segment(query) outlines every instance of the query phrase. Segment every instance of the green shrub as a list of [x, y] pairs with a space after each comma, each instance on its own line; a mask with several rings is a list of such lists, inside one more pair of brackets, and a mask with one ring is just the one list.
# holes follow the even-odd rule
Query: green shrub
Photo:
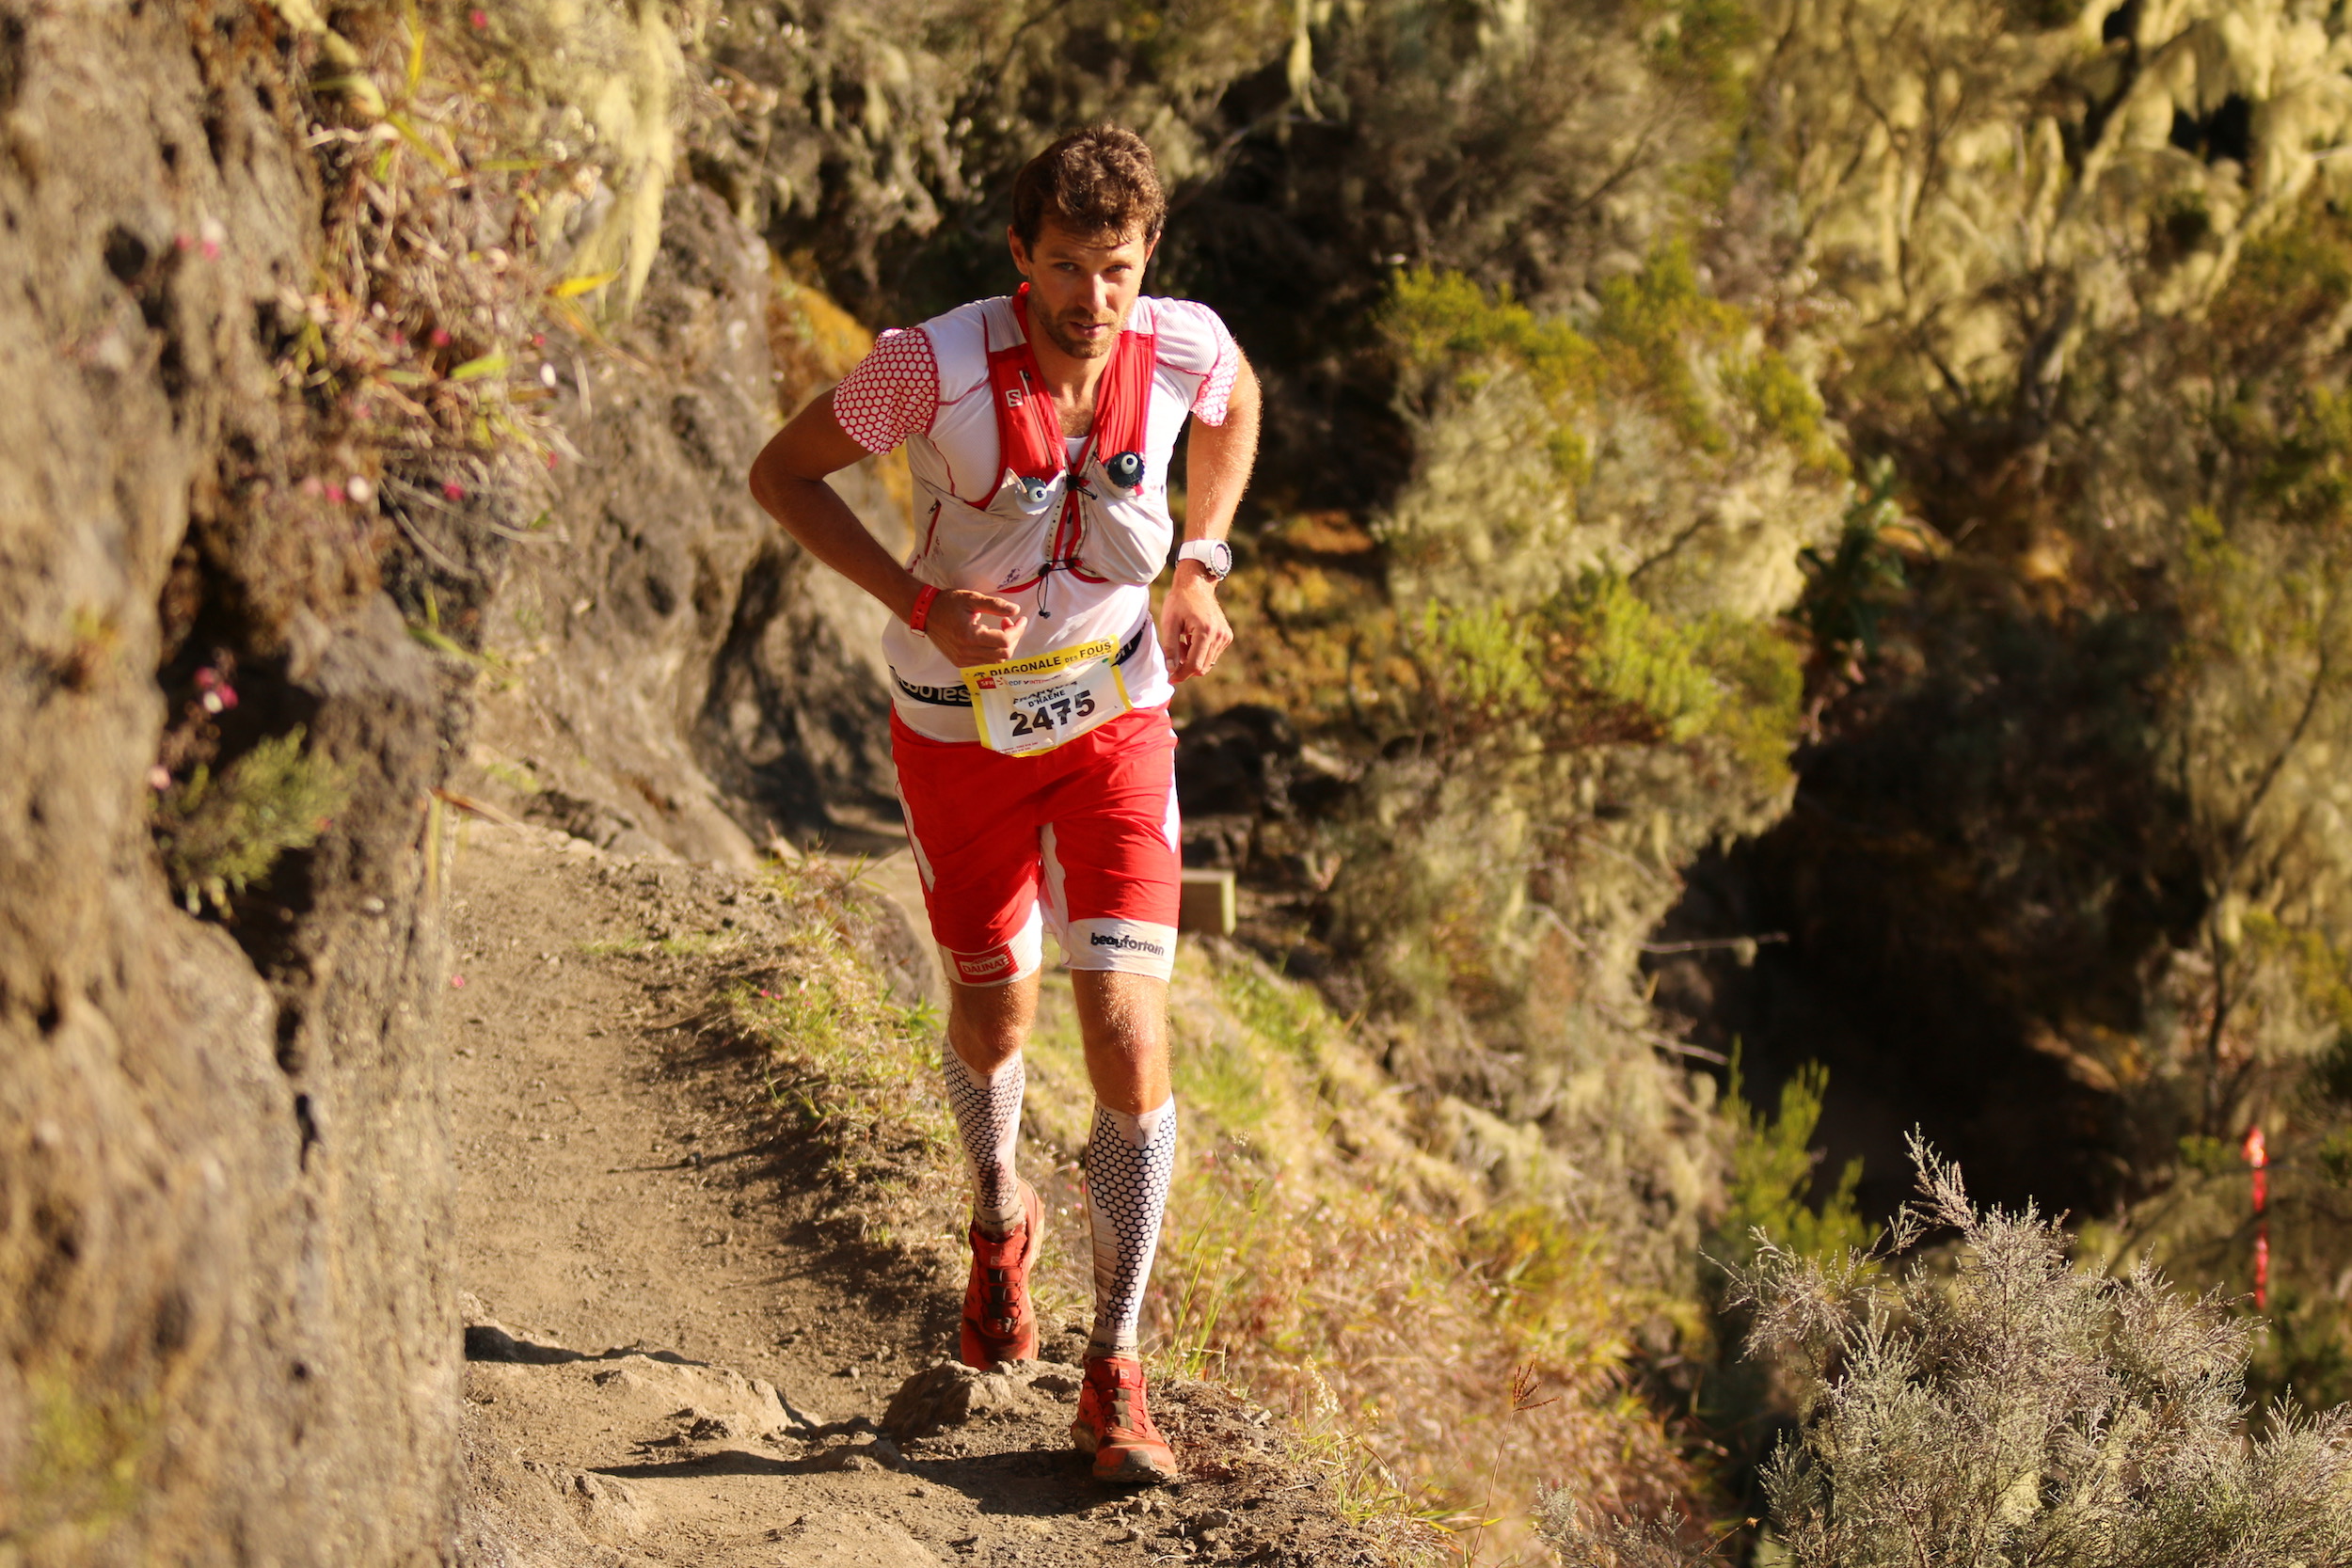
[[1537, 316], [1504, 286], [1491, 294], [1464, 274], [1423, 267], [1398, 272], [1378, 320], [1406, 368], [1438, 375], [1424, 390], [1436, 390], [1450, 379], [1457, 388], [1490, 372], [1492, 361], [1510, 362], [1524, 370], [1543, 397], [1564, 415], [1574, 401], [1590, 398], [1597, 388], [1602, 356], [1593, 342], [1562, 319]]
[[1740, 1061], [1736, 1051], [1722, 1112], [1733, 1137], [1724, 1212], [1715, 1229], [1710, 1254], [1730, 1269], [1747, 1266], [1767, 1241], [1799, 1255], [1817, 1256], [1862, 1248], [1869, 1242], [1870, 1228], [1855, 1209], [1854, 1196], [1863, 1171], [1859, 1156], [1848, 1162], [1818, 1209], [1807, 1202], [1819, 1159], [1809, 1147], [1819, 1124], [1828, 1084], [1828, 1069], [1818, 1062], [1807, 1064], [1781, 1085], [1775, 1116], [1769, 1119], [1744, 1098]]
[[263, 740], [215, 775], [204, 765], [163, 793], [156, 801], [152, 825], [168, 879], [192, 913], [207, 902], [226, 912], [229, 897], [265, 879], [285, 852], [310, 847], [350, 797], [351, 768], [302, 750], [303, 730], [299, 725], [287, 734]]
[[1575, 670], [1597, 697], [1642, 715], [1667, 740], [1678, 743], [1692, 738], [1711, 724], [1724, 695], [1702, 657], [1705, 634], [1699, 626], [1678, 624], [1650, 608], [1620, 577], [1591, 573], [1581, 583], [1565, 608], [1565, 620], [1574, 645]]

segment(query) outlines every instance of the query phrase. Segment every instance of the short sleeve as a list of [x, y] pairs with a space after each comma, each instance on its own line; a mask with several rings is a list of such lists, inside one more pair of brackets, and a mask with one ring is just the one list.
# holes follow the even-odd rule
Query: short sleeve
[[1191, 413], [1207, 424], [1221, 425], [1227, 418], [1230, 397], [1240, 365], [1240, 352], [1229, 330], [1214, 310], [1194, 301], [1162, 299], [1154, 301], [1154, 327], [1161, 362], [1195, 381], [1189, 406]]
[[1219, 353], [1213, 370], [1202, 385], [1192, 404], [1193, 414], [1208, 425], [1220, 426], [1225, 422], [1229, 410], [1230, 397], [1237, 377], [1240, 356], [1237, 344], [1218, 323]]
[[937, 363], [928, 336], [920, 329], [888, 331], [879, 337], [870, 352], [833, 388], [833, 413], [843, 431], [871, 453], [894, 450], [911, 436], [930, 430], [940, 402]]

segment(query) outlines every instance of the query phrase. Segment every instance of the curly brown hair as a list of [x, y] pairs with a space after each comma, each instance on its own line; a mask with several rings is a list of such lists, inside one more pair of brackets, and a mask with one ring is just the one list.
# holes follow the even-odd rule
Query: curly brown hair
[[1166, 213], [1166, 200], [1151, 149], [1140, 136], [1121, 127], [1100, 123], [1063, 135], [1020, 170], [1012, 188], [1012, 228], [1025, 247], [1037, 245], [1046, 217], [1078, 234], [1131, 236], [1139, 229], [1146, 243], [1157, 240]]

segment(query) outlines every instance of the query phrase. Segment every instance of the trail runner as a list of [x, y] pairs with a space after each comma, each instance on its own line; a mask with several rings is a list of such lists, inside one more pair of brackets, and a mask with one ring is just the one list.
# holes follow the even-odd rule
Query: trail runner
[[[881, 337], [863, 362], [786, 425], [754, 463], [752, 492], [795, 540], [891, 610], [883, 644], [895, 683], [891, 735], [907, 831], [951, 984], [945, 1079], [974, 1183], [973, 1259], [961, 1328], [961, 1358], [977, 1367], [1035, 1356], [1039, 1340], [1027, 1286], [1043, 1222], [1038, 1195], [1014, 1170], [1026, 1040], [1038, 1005], [1041, 927], [1050, 925], [1067, 956], [1096, 1106], [1086, 1161], [1096, 1307], [1073, 1439], [1103, 1481], [1151, 1483], [1176, 1480], [1175, 1459], [1150, 1416], [1136, 1335], [1173, 1169], [1177, 1124], [1168, 1060], [1167, 994], [1174, 956], [1180, 856], [1168, 707], [1173, 683], [1210, 673], [1232, 639], [1216, 592], [1232, 559], [1224, 541], [1253, 462], [1261, 400], [1257, 380], [1220, 320], [1203, 306], [1140, 293], [1166, 210], [1150, 149], [1131, 132], [1101, 125], [1059, 138], [1016, 177], [1009, 245], [1023, 288]], [[905, 443], [915, 485], [917, 543], [905, 564], [893, 560], [824, 481], [832, 471]], [[1190, 414], [1184, 541], [1154, 630], [1149, 594], [1175, 540], [1167, 492], [1168, 460]]]

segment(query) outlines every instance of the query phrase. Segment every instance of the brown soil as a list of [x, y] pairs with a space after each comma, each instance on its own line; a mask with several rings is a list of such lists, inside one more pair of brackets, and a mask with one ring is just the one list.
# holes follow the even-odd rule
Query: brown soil
[[[1067, 1443], [1076, 1370], [1047, 1363], [996, 1380], [932, 1371], [961, 1414], [929, 1433], [882, 1431], [893, 1394], [951, 1355], [961, 1272], [925, 1248], [858, 1240], [857, 1195], [830, 1187], [816, 1151], [767, 1105], [760, 1056], [707, 1026], [729, 959], [672, 938], [718, 930], [736, 935], [735, 958], [783, 930], [755, 879], [730, 872], [620, 858], [548, 830], [470, 823], [453, 873], [449, 1018], [460, 1195], [458, 1242], [469, 1326], [466, 1396], [471, 1485], [465, 1554], [470, 1564], [903, 1565], [979, 1561], [1050, 1565], [1170, 1561], [1376, 1562], [1386, 1554], [1337, 1513], [1321, 1483], [1265, 1413], [1210, 1384], [1161, 1380], [1154, 1403], [1188, 1477], [1183, 1485], [1139, 1494], [1096, 1484]], [[1046, 1353], [1074, 1358], [1082, 1338], [1063, 1324]]]

